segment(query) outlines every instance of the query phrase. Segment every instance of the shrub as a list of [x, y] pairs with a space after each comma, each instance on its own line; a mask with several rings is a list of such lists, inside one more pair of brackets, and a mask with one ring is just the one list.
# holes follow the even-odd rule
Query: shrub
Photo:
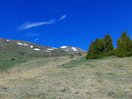
[[11, 61], [14, 61], [15, 59], [16, 58], [11, 58]]

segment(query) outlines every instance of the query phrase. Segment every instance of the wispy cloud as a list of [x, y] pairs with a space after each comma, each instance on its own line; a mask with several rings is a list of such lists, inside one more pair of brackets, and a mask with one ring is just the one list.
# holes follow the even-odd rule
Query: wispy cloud
[[22, 25], [18, 27], [18, 30], [24, 30], [32, 28], [41, 26], [45, 25], [49, 25], [54, 24], [65, 19], [67, 17], [66, 13], [65, 15], [61, 16], [58, 20], [54, 19], [48, 21], [36, 22], [30, 23], [32, 22], [22, 24]]
[[60, 21], [64, 20], [67, 16], [66, 14], [62, 16], [61, 16], [59, 20]]
[[35, 38], [34, 41], [35, 42], [39, 40], [39, 38]]
[[49, 20], [51, 21], [43, 22], [39, 22], [27, 23], [22, 24], [22, 25], [17, 29], [22, 30], [28, 29], [40, 26], [54, 24], [55, 22], [55, 20]]

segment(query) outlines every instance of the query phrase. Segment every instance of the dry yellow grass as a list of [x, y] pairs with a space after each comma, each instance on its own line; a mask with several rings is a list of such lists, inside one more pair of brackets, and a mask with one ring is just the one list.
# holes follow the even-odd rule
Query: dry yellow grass
[[[86, 60], [82, 58], [80, 59], [71, 59], [67, 56], [65, 57], [43, 58], [38, 59], [29, 61], [26, 63], [21, 64], [18, 66], [16, 66], [4, 74], [5, 79], [3, 83], [1, 84], [0, 89], [0, 99], [132, 99], [132, 57], [126, 58], [122, 58], [110, 57], [105, 59], [91, 60]], [[0, 78], [1, 79], [2, 79], [2, 75], [1, 73]], [[69, 61], [73, 61], [71, 62], [69, 64]], [[63, 68], [65, 67], [70, 67], [68, 68]]]

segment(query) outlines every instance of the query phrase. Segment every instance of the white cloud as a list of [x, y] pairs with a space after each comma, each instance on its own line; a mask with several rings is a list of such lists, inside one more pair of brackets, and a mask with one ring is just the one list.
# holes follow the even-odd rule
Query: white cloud
[[36, 22], [30, 23], [32, 22], [28, 23], [26, 23], [22, 24], [19, 28], [18, 26], [18, 30], [24, 30], [32, 28], [41, 26], [45, 25], [49, 25], [54, 24], [57, 22], [64, 20], [67, 16], [66, 14], [62, 16], [58, 19], [60, 20], [57, 20], [53, 19], [49, 21]]
[[62, 16], [61, 16], [59, 20], [60, 21], [64, 20], [67, 16], [66, 14]]
[[55, 20], [49, 20], [51, 21], [43, 22], [39, 22], [29, 23], [25, 23], [21, 25], [18, 29], [21, 30], [29, 29], [35, 27], [46, 25], [54, 24], [55, 22]]

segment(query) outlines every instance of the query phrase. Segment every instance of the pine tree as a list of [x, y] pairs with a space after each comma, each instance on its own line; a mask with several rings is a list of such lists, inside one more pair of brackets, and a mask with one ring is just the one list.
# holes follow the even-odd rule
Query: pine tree
[[102, 54], [104, 50], [104, 40], [102, 39], [96, 39], [95, 41], [91, 43], [90, 47], [87, 54], [87, 59], [94, 59], [102, 56]]
[[105, 51], [107, 52], [113, 50], [114, 46], [113, 48], [113, 41], [110, 35], [106, 35], [104, 39], [105, 43]]
[[91, 44], [86, 57], [88, 59], [93, 59], [97, 58], [98, 54], [98, 51], [96, 47], [96, 41], [93, 41]]
[[101, 39], [97, 39], [93, 42], [91, 44], [86, 57], [88, 59], [100, 58], [101, 57], [113, 55], [113, 41], [111, 37], [112, 36], [106, 35], [105, 38]]
[[114, 49], [112, 37], [110, 35], [106, 35], [104, 38], [105, 46], [104, 52], [104, 56], [109, 56], [114, 55]]
[[129, 36], [128, 36], [126, 32], [123, 32], [120, 38], [118, 39], [117, 44], [118, 46], [116, 52], [116, 56], [121, 57], [131, 56], [132, 54], [132, 41], [131, 41]]

